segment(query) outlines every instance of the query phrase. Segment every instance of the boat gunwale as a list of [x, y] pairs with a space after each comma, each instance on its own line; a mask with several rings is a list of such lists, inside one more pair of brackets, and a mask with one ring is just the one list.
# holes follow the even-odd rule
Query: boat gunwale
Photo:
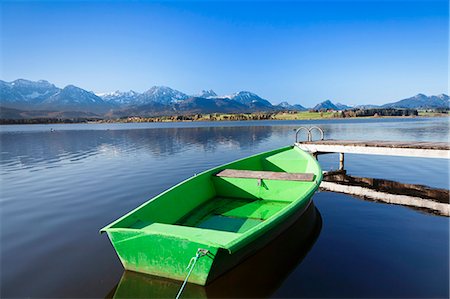
[[[113, 226], [165, 194], [185, 183], [198, 177], [204, 175], [213, 174], [218, 171], [224, 169], [231, 164], [237, 163], [253, 157], [274, 153], [280, 153], [290, 149], [294, 149], [315, 164], [318, 169], [318, 173], [315, 173], [315, 177], [309, 189], [300, 197], [296, 199], [268, 219], [243, 233], [234, 233], [238, 236], [231, 241], [225, 244], [219, 244], [212, 242], [201, 242], [207, 245], [222, 248], [226, 250], [230, 253], [234, 252], [245, 246], [249, 242], [245, 242], [246, 239], [250, 241], [264, 233], [272, 227], [274, 223], [284, 220], [302, 204], [307, 200], [310, 201], [312, 196], [319, 186], [323, 176], [319, 163], [313, 156], [294, 145], [288, 146], [260, 153], [242, 158], [204, 171], [186, 179], [148, 200], [101, 229], [99, 233], [110, 232], [135, 232], [141, 234], [151, 235], [153, 231], [131, 228], [113, 228]], [[190, 238], [186, 236], [178, 236], [175, 234], [166, 234], [158, 232], [159, 235], [165, 235], [196, 242], [200, 241], [194, 238]], [[218, 231], [208, 229], [198, 228], [194, 228], [199, 230]], [[170, 226], [181, 226], [176, 224], [171, 224], [161, 223]], [[311, 203], [309, 202], [307, 206]]]
[[211, 169], [208, 169], [204, 171], [187, 178], [173, 186], [163, 191], [154, 197], [147, 200], [138, 206], [120, 217], [109, 224], [100, 229], [100, 233], [106, 232], [108, 230], [113, 226], [127, 217], [149, 204], [160, 197], [183, 184], [202, 175], [205, 175], [210, 172], [216, 172], [223, 167], [225, 167], [233, 163], [239, 162], [244, 160], [264, 154], [268, 154], [272, 152], [277, 152], [277, 151], [281, 152], [290, 148], [296, 147], [291, 145], [292, 146], [288, 146], [273, 150], [245, 157], [228, 163], [223, 165], [220, 165]]
[[[194, 241], [213, 247], [224, 248], [224, 244], [220, 244], [215, 242], [202, 240], [194, 240], [188, 236], [174, 233], [171, 231], [164, 231], [166, 232], [158, 231], [147, 230], [132, 228], [111, 228], [107, 230], [107, 233], [111, 232], [112, 233], [116, 232], [121, 233], [121, 232], [126, 233], [136, 233], [136, 236], [149, 235], [147, 236], [156, 235], [165, 236], [169, 237], [173, 237], [181, 240]], [[154, 223], [159, 224], [170, 226], [183, 227], [189, 228], [195, 230], [200, 229], [206, 232], [217, 232], [217, 230], [206, 229], [172, 224]], [[224, 233], [240, 235], [240, 233], [235, 233], [231, 232], [219, 231]]]

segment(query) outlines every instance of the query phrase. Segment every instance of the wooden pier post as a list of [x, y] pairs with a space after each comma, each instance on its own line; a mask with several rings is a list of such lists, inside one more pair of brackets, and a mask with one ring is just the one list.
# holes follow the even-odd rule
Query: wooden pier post
[[339, 156], [339, 170], [344, 170], [344, 153], [340, 153]]

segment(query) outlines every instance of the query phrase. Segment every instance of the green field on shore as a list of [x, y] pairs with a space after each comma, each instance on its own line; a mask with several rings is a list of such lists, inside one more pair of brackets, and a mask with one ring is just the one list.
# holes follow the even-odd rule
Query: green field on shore
[[[235, 121], [258, 120], [305, 120], [326, 119], [349, 118], [360, 117], [358, 116], [343, 116], [341, 112], [333, 112], [329, 111], [325, 112], [307, 111], [301, 111], [299, 112], [286, 112], [264, 113], [248, 113], [228, 114], [216, 113], [206, 114], [184, 115], [149, 117], [141, 117], [137, 116], [118, 119], [103, 120], [100, 122], [162, 122], [185, 121]], [[421, 117], [431, 117], [448, 116], [448, 113], [442, 113], [422, 111], [418, 111], [418, 116]], [[368, 118], [381, 117], [417, 117], [417, 116], [380, 116], [376, 115], [374, 116], [363, 116]]]
[[149, 122], [177, 122], [208, 121], [242, 121], [265, 120], [315, 120], [326, 119], [363, 118], [420, 117], [449, 117], [448, 111], [437, 111], [415, 110], [415, 114], [411, 115], [379, 115], [376, 113], [367, 115], [358, 115], [354, 113], [346, 111], [326, 111], [322, 112], [314, 111], [293, 111], [242, 113], [230, 114], [219, 113], [161, 116], [154, 116], [150, 117], [142, 116], [133, 116], [117, 118], [52, 118], [48, 117], [36, 118], [12, 119], [0, 118], [0, 124], [36, 124], [59, 123], [126, 123]]
[[148, 117], [136, 117], [138, 116], [116, 119], [105, 120], [101, 122], [161, 122], [184, 121], [235, 121], [258, 120], [302, 120], [321, 119], [340, 118], [339, 112], [314, 112], [302, 111], [300, 112], [288, 112], [266, 113], [249, 113], [227, 114], [218, 113], [187, 115], [170, 116]]

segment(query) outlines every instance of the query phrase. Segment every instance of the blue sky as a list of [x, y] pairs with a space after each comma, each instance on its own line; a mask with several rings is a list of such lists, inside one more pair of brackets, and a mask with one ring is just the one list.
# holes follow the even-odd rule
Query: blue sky
[[90, 2], [44, 1], [1, 1], [1, 79], [11, 81], [20, 78], [35, 80], [45, 79], [61, 87], [72, 84], [97, 92], [132, 89], [141, 92], [155, 85], [165, 85], [190, 94], [196, 93], [203, 89], [213, 89], [219, 94], [227, 94], [242, 90], [252, 91], [274, 103], [284, 101], [310, 106], [325, 99], [349, 104], [372, 103], [376, 104], [390, 102], [420, 93], [433, 94], [448, 93], [448, 61], [449, 9], [448, 1], [334, 1], [246, 1], [193, 1], [135, 1], [131, 2], [111, 1]]

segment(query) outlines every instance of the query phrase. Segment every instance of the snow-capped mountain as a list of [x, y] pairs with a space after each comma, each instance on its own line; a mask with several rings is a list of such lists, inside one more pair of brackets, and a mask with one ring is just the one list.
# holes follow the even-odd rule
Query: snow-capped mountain
[[281, 110], [290, 110], [303, 111], [307, 110], [306, 108], [299, 104], [296, 104], [292, 105], [285, 101], [280, 103], [276, 106], [276, 107]]
[[115, 104], [120, 105], [132, 105], [136, 100], [140, 93], [136, 92], [132, 90], [126, 92], [122, 92], [117, 90], [117, 91], [109, 93], [97, 94], [97, 96], [101, 97], [104, 101]]
[[318, 104], [311, 109], [316, 110], [339, 110], [336, 106], [336, 105], [331, 102], [329, 99]]
[[216, 96], [216, 98], [224, 98], [232, 100], [242, 104], [256, 108], [263, 108], [261, 107], [273, 108], [273, 105], [268, 101], [251, 92], [245, 91], [241, 91], [230, 95], [220, 96]]
[[449, 96], [445, 94], [441, 94], [436, 96], [428, 96], [419, 93], [415, 96], [398, 101], [393, 103], [389, 103], [381, 106], [383, 108], [413, 108], [417, 109], [420, 108], [424, 109], [435, 108], [450, 108], [450, 101]]
[[311, 109], [319, 111], [322, 110], [334, 110], [338, 111], [343, 110], [350, 109], [353, 107], [344, 104], [338, 103], [336, 103], [336, 104], [329, 100], [327, 100], [318, 104]]
[[162, 86], [154, 86], [142, 94], [131, 90], [127, 92], [115, 91], [115, 92], [99, 94], [100, 97], [105, 101], [116, 104], [121, 105], [129, 106], [144, 105], [151, 103], [158, 103], [168, 105], [187, 99], [189, 96], [177, 90], [168, 87]]
[[[242, 91], [229, 95], [222, 96], [218, 95], [212, 90], [203, 90], [199, 96], [189, 96], [182, 92], [168, 87], [160, 86], [155, 86], [143, 93], [132, 91], [123, 92], [119, 91], [97, 95], [91, 92], [75, 86], [69, 85], [62, 89], [44, 80], [34, 81], [20, 79], [10, 82], [0, 81], [0, 107], [25, 111], [49, 111], [55, 115], [90, 115], [94, 114], [108, 117], [115, 116], [184, 114], [195, 113], [233, 113], [264, 112], [282, 110], [306, 110], [303, 106], [298, 104], [294, 105], [284, 102], [274, 106], [268, 101], [249, 91]], [[426, 96], [421, 93], [413, 97], [381, 106], [383, 108], [450, 108], [450, 100], [448, 95]], [[352, 108], [343, 104], [335, 104], [328, 100], [317, 105], [312, 109], [319, 110], [339, 110]], [[53, 112], [65, 112], [62, 114], [57, 114]]]
[[198, 94], [192, 96], [192, 97], [209, 98], [217, 97], [218, 95], [212, 90], [203, 90]]
[[58, 92], [50, 97], [43, 101], [43, 103], [48, 104], [65, 104], [84, 103], [93, 104], [102, 104], [105, 102], [101, 98], [97, 96], [93, 93], [80, 88], [73, 85], [68, 85]]
[[440, 94], [436, 96], [430, 96], [432, 97], [436, 97], [441, 100], [444, 101], [450, 101], [450, 97], [448, 95], [444, 94]]
[[137, 96], [136, 101], [133, 105], [143, 105], [150, 102], [155, 102], [167, 105], [169, 105], [189, 98], [189, 96], [177, 90], [168, 87], [162, 86], [155, 86], [147, 91]]
[[0, 97], [1, 101], [7, 103], [18, 106], [25, 106], [30, 105], [32, 106], [40, 104], [41, 102], [59, 92], [61, 90], [46, 80], [32, 81], [21, 79], [19, 79], [11, 82], [0, 81]]
[[50, 109], [55, 109], [68, 111], [72, 110], [81, 111], [104, 112], [111, 108], [109, 104], [99, 97], [93, 93], [72, 85], [69, 85], [64, 88], [53, 95], [44, 100], [41, 105], [41, 108]]
[[12, 87], [19, 92], [18, 93], [22, 95], [24, 99], [31, 101], [37, 101], [42, 100], [60, 91], [56, 86], [44, 80], [40, 80], [35, 82], [27, 80], [22, 79], [18, 79], [10, 83], [11, 88]]
[[284, 109], [288, 109], [293, 106], [289, 104], [289, 103], [285, 101], [280, 103], [276, 106], [280, 106], [279, 107]]

